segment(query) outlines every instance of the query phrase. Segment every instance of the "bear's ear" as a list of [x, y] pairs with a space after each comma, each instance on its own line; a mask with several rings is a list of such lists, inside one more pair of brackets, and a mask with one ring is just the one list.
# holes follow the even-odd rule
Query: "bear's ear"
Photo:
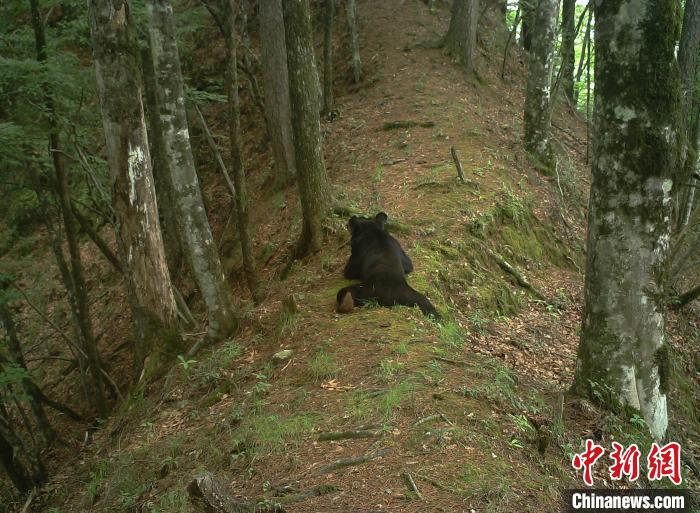
[[384, 226], [388, 218], [387, 214], [383, 212], [379, 212], [375, 217], [375, 223], [382, 229], [384, 229]]
[[357, 227], [359, 223], [359, 219], [357, 216], [353, 215], [348, 222], [347, 225], [348, 230], [352, 233], [354, 233], [354, 232]]

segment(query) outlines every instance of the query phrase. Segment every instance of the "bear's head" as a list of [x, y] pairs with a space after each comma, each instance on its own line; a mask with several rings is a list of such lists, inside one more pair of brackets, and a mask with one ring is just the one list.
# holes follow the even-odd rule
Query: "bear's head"
[[373, 218], [354, 216], [348, 221], [348, 228], [353, 238], [371, 231], [384, 231], [386, 222], [388, 218], [387, 214], [383, 212], [380, 212]]

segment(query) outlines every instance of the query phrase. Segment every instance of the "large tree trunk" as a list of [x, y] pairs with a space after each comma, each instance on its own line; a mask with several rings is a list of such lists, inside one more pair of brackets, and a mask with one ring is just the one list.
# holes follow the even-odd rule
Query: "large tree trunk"
[[[70, 279], [64, 276], [73, 316], [79, 331], [78, 338], [83, 353], [78, 357], [84, 360], [81, 365], [90, 384], [86, 388], [91, 406], [104, 416], [107, 410], [98, 353], [91, 323], [88, 302], [88, 294], [84, 276], [75, 222], [71, 205], [68, 176], [66, 170], [63, 154], [60, 147], [59, 128], [55, 108], [53, 94], [48, 83], [42, 84], [49, 131], [49, 149], [55, 176], [53, 183], [54, 194], [57, 201], [63, 222], [70, 260]], [[45, 64], [47, 60], [47, 54], [44, 27], [39, 9], [38, 0], [30, 0], [37, 58], [40, 63]]]
[[353, 79], [356, 84], [360, 81], [362, 74], [362, 65], [359, 48], [358, 25], [356, 11], [356, 0], [347, 0], [346, 8], [348, 25], [350, 36], [351, 59], [351, 63], [353, 71]]
[[322, 225], [330, 206], [330, 190], [323, 155], [323, 143], [320, 130], [318, 95], [318, 74], [316, 68], [308, 0], [283, 0], [291, 102], [296, 164], [303, 220], [302, 232], [296, 256], [318, 251], [322, 243]]
[[333, 109], [333, 59], [332, 44], [333, 24], [335, 5], [335, 0], [325, 0], [324, 15], [324, 59], [323, 63], [324, 67], [323, 88], [323, 112], [327, 115], [331, 113]]
[[526, 150], [532, 155], [545, 167], [551, 166], [553, 162], [553, 157], [550, 139], [551, 117], [552, 107], [551, 90], [552, 74], [554, 59], [554, 48], [558, 18], [558, 0], [538, 0], [530, 17], [534, 27], [528, 61], [528, 73], [524, 115], [524, 141]]
[[141, 51], [144, 88], [146, 106], [147, 132], [151, 153], [152, 171], [154, 179], [154, 186], [158, 203], [159, 217], [167, 262], [171, 277], [179, 276], [183, 263], [184, 254], [183, 245], [180, 239], [180, 229], [178, 225], [178, 216], [175, 208], [172, 188], [169, 186], [168, 167], [164, 144], [160, 127], [161, 120], [157, 97], [157, 84], [150, 45], [146, 45]]
[[608, 0], [595, 3], [596, 89], [594, 124], [595, 130], [588, 234], [583, 325], [574, 386], [577, 392], [602, 401], [611, 407], [628, 406], [640, 410], [655, 439], [662, 439], [667, 429], [667, 400], [668, 358], [664, 335], [664, 270], [670, 239], [674, 152], [677, 137], [675, 120], [680, 108], [678, 70], [674, 54], [677, 41], [678, 2], [674, 0], [651, 1]]
[[156, 371], [163, 356], [176, 354], [182, 349], [172, 286], [167, 266], [159, 222], [141, 94], [141, 76], [138, 64], [138, 47], [133, 33], [131, 7], [127, 0], [89, 0], [88, 5], [98, 90], [100, 100], [113, 192], [113, 206], [117, 220], [117, 236], [123, 267], [126, 271], [130, 303], [139, 341], [134, 354], [134, 369], [137, 377], [142, 372], [144, 360], [149, 356], [148, 372]]
[[575, 12], [576, 0], [563, 0], [562, 7], [562, 15], [561, 32], [562, 36], [561, 43], [562, 52], [561, 73], [561, 84], [567, 98], [572, 102], [574, 101], [574, 78], [575, 58], [576, 16]]
[[476, 38], [479, 10], [479, 0], [455, 0], [452, 9], [452, 14], [449, 29], [442, 42], [445, 49], [459, 62], [463, 65], [468, 73], [474, 72], [474, 57], [476, 49]]
[[282, 0], [267, 0], [259, 3], [259, 10], [261, 58], [266, 119], [269, 129], [276, 170], [276, 182], [278, 187], [282, 187], [293, 181], [296, 174], [294, 148], [292, 133], [286, 46], [284, 24], [282, 8]]
[[233, 305], [229, 288], [226, 282], [203, 202], [190, 142], [183, 82], [177, 44], [172, 6], [169, 0], [148, 0], [147, 4], [150, 43], [157, 86], [157, 101], [160, 121], [159, 128], [167, 168], [168, 184], [178, 220], [181, 244], [186, 253], [188, 262], [206, 305], [208, 316], [208, 337], [212, 340], [220, 340], [230, 335], [237, 326], [237, 315]]
[[235, 199], [235, 204], [237, 215], [237, 223], [242, 253], [244, 271], [249, 290], [256, 301], [260, 299], [259, 294], [259, 282], [255, 264], [252, 242], [250, 237], [247, 189], [245, 173], [242, 156], [242, 142], [240, 116], [240, 101], [238, 89], [236, 28], [236, 13], [238, 5], [236, 0], [224, 0], [227, 4], [225, 10], [227, 14], [226, 27], [227, 66], [226, 71], [226, 87], [228, 95], [229, 127], [229, 133], [231, 153], [231, 165], [236, 192]]
[[693, 176], [697, 168], [698, 152], [700, 145], [700, 88], [698, 88], [698, 55], [700, 47], [700, 0], [686, 0], [681, 36], [678, 53], [678, 58], [681, 74], [684, 136], [681, 153], [681, 164], [678, 168], [679, 172], [676, 178], [677, 191], [676, 198], [678, 203], [677, 212], [678, 221], [681, 226], [687, 225], [693, 208], [695, 192], [699, 182]]

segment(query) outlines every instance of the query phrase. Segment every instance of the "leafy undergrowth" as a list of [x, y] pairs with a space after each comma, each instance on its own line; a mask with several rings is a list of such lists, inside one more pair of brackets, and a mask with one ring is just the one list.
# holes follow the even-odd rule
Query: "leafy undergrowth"
[[[450, 14], [443, 8], [431, 14], [422, 2], [410, 0], [397, 10], [392, 2], [359, 1], [367, 79], [338, 97], [339, 119], [325, 125], [327, 162], [342, 210], [368, 214], [387, 211], [391, 229], [416, 264], [409, 282], [428, 295], [445, 319], [437, 325], [413, 309], [369, 306], [341, 317], [332, 310], [348, 250], [344, 216], [334, 215], [327, 222], [327, 243], [320, 254], [293, 265], [284, 281], [278, 279], [290, 238], [288, 225], [299, 227], [294, 193], [258, 194], [253, 210], [259, 260], [266, 262], [267, 296], [260, 306], [248, 308], [243, 330], [233, 339], [179, 361], [162, 381], [126, 399], [93, 440], [63, 466], [42, 495], [47, 511], [154, 512], [188, 511], [186, 484], [206, 470], [216, 473], [242, 498], [284, 504], [287, 511], [556, 511], [562, 489], [581, 485], [569, 462], [585, 437], [650, 444], [640, 418], [611, 416], [564, 394], [573, 377], [581, 304], [586, 191], [585, 128], [578, 116], [562, 107], [556, 110], [557, 140], [562, 161], [553, 176], [541, 176], [520, 148], [523, 70], [517, 56], [509, 59], [507, 84], [498, 77], [504, 35], [496, 29], [479, 36], [486, 55], [479, 56], [479, 79], [468, 79], [439, 51], [415, 46], [444, 32]], [[697, 455], [698, 383], [693, 377], [686, 336], [673, 334], [673, 415], [685, 448]], [[531, 295], [498, 266], [495, 254], [519, 270], [546, 300]], [[470, 183], [458, 183], [450, 155], [451, 145], [459, 148]], [[326, 441], [318, 439], [322, 433], [360, 431], [365, 437]], [[330, 468], [337, 461], [364, 456], [368, 461]], [[596, 476], [599, 485], [614, 486], [600, 465]], [[233, 246], [226, 262], [229, 270], [240, 265]], [[226, 232], [225, 219], [215, 218], [215, 232]], [[250, 171], [253, 182], [267, 180], [254, 172], [256, 160]], [[213, 204], [226, 202], [208, 190]], [[405, 482], [409, 473], [420, 495]], [[274, 358], [281, 350], [292, 350], [285, 358]]]

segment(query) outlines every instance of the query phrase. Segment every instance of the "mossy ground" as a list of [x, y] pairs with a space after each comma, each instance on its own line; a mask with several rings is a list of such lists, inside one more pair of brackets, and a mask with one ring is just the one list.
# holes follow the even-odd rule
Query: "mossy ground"
[[[471, 83], [440, 51], [408, 46], [444, 32], [449, 15], [443, 6], [431, 14], [419, 0], [410, 0], [397, 10], [394, 2], [359, 2], [367, 79], [361, 86], [349, 86], [341, 76], [337, 85], [338, 120], [326, 124], [326, 161], [342, 212], [328, 218], [326, 243], [321, 253], [294, 264], [283, 282], [279, 278], [299, 227], [298, 201], [293, 190], [271, 192], [265, 188], [270, 162], [248, 141], [251, 191], [256, 200], [251, 211], [267, 296], [259, 306], [245, 300], [243, 327], [236, 337], [178, 362], [165, 378], [126, 400], [104, 426], [61, 467], [42, 499], [47, 511], [162, 512], [187, 511], [186, 484], [205, 469], [220, 474], [241, 497], [283, 500], [278, 491], [287, 484], [301, 491], [323, 483], [338, 489], [288, 505], [288, 511], [558, 511], [561, 489], [581, 485], [570, 465], [571, 455], [595, 429], [604, 437], [648, 443], [638, 418], [607, 417], [590, 405], [562, 396], [572, 380], [580, 320], [586, 187], [584, 128], [579, 119], [560, 105], [554, 119], [568, 131], [558, 135], [563, 164], [552, 177], [541, 176], [520, 147], [523, 71], [517, 52], [508, 58], [509, 84], [499, 80], [503, 33], [486, 29], [481, 45], [490, 51], [477, 62], [481, 81]], [[342, 317], [333, 311], [336, 291], [347, 283], [340, 276], [349, 251], [345, 226], [348, 212], [372, 214], [381, 209], [389, 214], [389, 229], [400, 241], [416, 266], [408, 282], [431, 299], [444, 318], [440, 325], [425, 318], [416, 308], [367, 306]], [[226, 242], [232, 229], [224, 185], [211, 174], [204, 181], [214, 225], [215, 238], [229, 248], [226, 267], [230, 277], [237, 276], [241, 262], [234, 245]], [[698, 381], [689, 377], [687, 352], [672, 353], [673, 415], [697, 424]], [[495, 262], [488, 251], [501, 255], [562, 309], [550, 308], [519, 286]], [[381, 433], [375, 438], [321, 442], [319, 432], [350, 430], [369, 426]], [[326, 474], [318, 470], [332, 461], [388, 450], [381, 458]], [[467, 177], [478, 185], [457, 182], [449, 151], [452, 144], [459, 148]], [[383, 125], [403, 118], [435, 123], [385, 130]], [[408, 489], [401, 476], [408, 471], [415, 480], [424, 500]], [[284, 348], [294, 351], [289, 359], [277, 362], [271, 356]], [[243, 283], [236, 283], [236, 295], [246, 297]]]

